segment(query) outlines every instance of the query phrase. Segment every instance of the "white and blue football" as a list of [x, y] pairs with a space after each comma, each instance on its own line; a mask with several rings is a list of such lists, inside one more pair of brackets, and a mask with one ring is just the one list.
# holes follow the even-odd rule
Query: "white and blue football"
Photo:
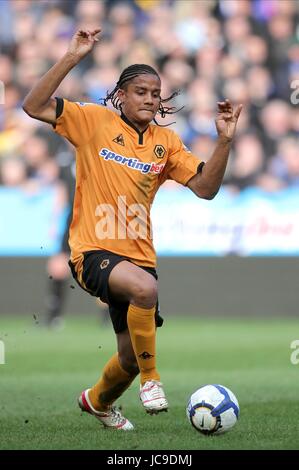
[[190, 398], [186, 410], [189, 421], [196, 430], [206, 435], [219, 434], [230, 430], [236, 423], [239, 417], [240, 410], [237, 398], [230, 389], [218, 384], [211, 385], [205, 385], [195, 391]]

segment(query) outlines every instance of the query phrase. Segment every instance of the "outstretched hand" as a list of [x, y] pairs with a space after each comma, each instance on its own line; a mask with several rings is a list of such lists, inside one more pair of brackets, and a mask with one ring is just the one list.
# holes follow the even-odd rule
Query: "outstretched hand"
[[228, 99], [223, 102], [217, 102], [218, 106], [217, 115], [215, 122], [216, 122], [216, 127], [219, 137], [224, 137], [229, 140], [233, 139], [236, 129], [237, 122], [241, 112], [242, 108], [242, 104], [238, 105], [234, 112], [232, 105]]
[[93, 31], [85, 30], [78, 30], [72, 38], [68, 49], [68, 53], [72, 54], [74, 56], [79, 60], [86, 56], [93, 48], [95, 44], [100, 40], [96, 37], [98, 33], [100, 33], [102, 29], [97, 29]]

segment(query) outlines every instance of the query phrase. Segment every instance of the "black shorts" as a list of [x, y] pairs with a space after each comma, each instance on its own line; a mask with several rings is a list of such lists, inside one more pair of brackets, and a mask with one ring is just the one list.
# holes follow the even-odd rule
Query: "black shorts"
[[[122, 261], [130, 261], [129, 259], [120, 255], [104, 250], [97, 250], [83, 253], [84, 258], [83, 265], [82, 279], [85, 285], [85, 288], [79, 283], [76, 271], [75, 270], [75, 266], [69, 260], [69, 264], [73, 276], [81, 288], [87, 291], [91, 295], [99, 298], [109, 306], [109, 312], [115, 333], [119, 333], [127, 329], [127, 313], [129, 305], [129, 302], [122, 302], [115, 298], [110, 292], [108, 283], [110, 274], [113, 268]], [[158, 327], [162, 326], [163, 320], [159, 313], [159, 303], [157, 302], [155, 315], [156, 325]], [[152, 275], [157, 281], [158, 277], [155, 268], [140, 266], [138, 266]]]

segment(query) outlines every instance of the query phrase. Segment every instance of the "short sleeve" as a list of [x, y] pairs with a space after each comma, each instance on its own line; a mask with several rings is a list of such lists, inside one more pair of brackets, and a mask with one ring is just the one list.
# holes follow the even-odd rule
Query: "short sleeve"
[[166, 179], [171, 179], [181, 184], [186, 185], [190, 179], [200, 171], [201, 166], [203, 163], [201, 159], [191, 153], [176, 134], [172, 133], [171, 153], [168, 158], [165, 170], [166, 170]]
[[62, 111], [56, 121], [56, 125], [54, 127], [55, 132], [69, 140], [76, 148], [89, 142], [95, 133], [105, 113], [106, 109], [99, 105], [91, 103], [83, 103], [71, 102], [65, 99], [57, 101], [57, 106], [62, 107]]

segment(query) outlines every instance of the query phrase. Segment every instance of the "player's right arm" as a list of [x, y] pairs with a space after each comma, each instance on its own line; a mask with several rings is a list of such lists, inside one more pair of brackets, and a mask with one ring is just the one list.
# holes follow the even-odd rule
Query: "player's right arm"
[[52, 124], [56, 124], [56, 100], [52, 98], [53, 93], [55, 92], [64, 78], [69, 72], [74, 67], [91, 51], [98, 40], [96, 36], [101, 30], [97, 29], [91, 32], [83, 30], [77, 31], [71, 40], [68, 50], [64, 56], [42, 77], [28, 94], [23, 103], [23, 109], [30, 117]]

